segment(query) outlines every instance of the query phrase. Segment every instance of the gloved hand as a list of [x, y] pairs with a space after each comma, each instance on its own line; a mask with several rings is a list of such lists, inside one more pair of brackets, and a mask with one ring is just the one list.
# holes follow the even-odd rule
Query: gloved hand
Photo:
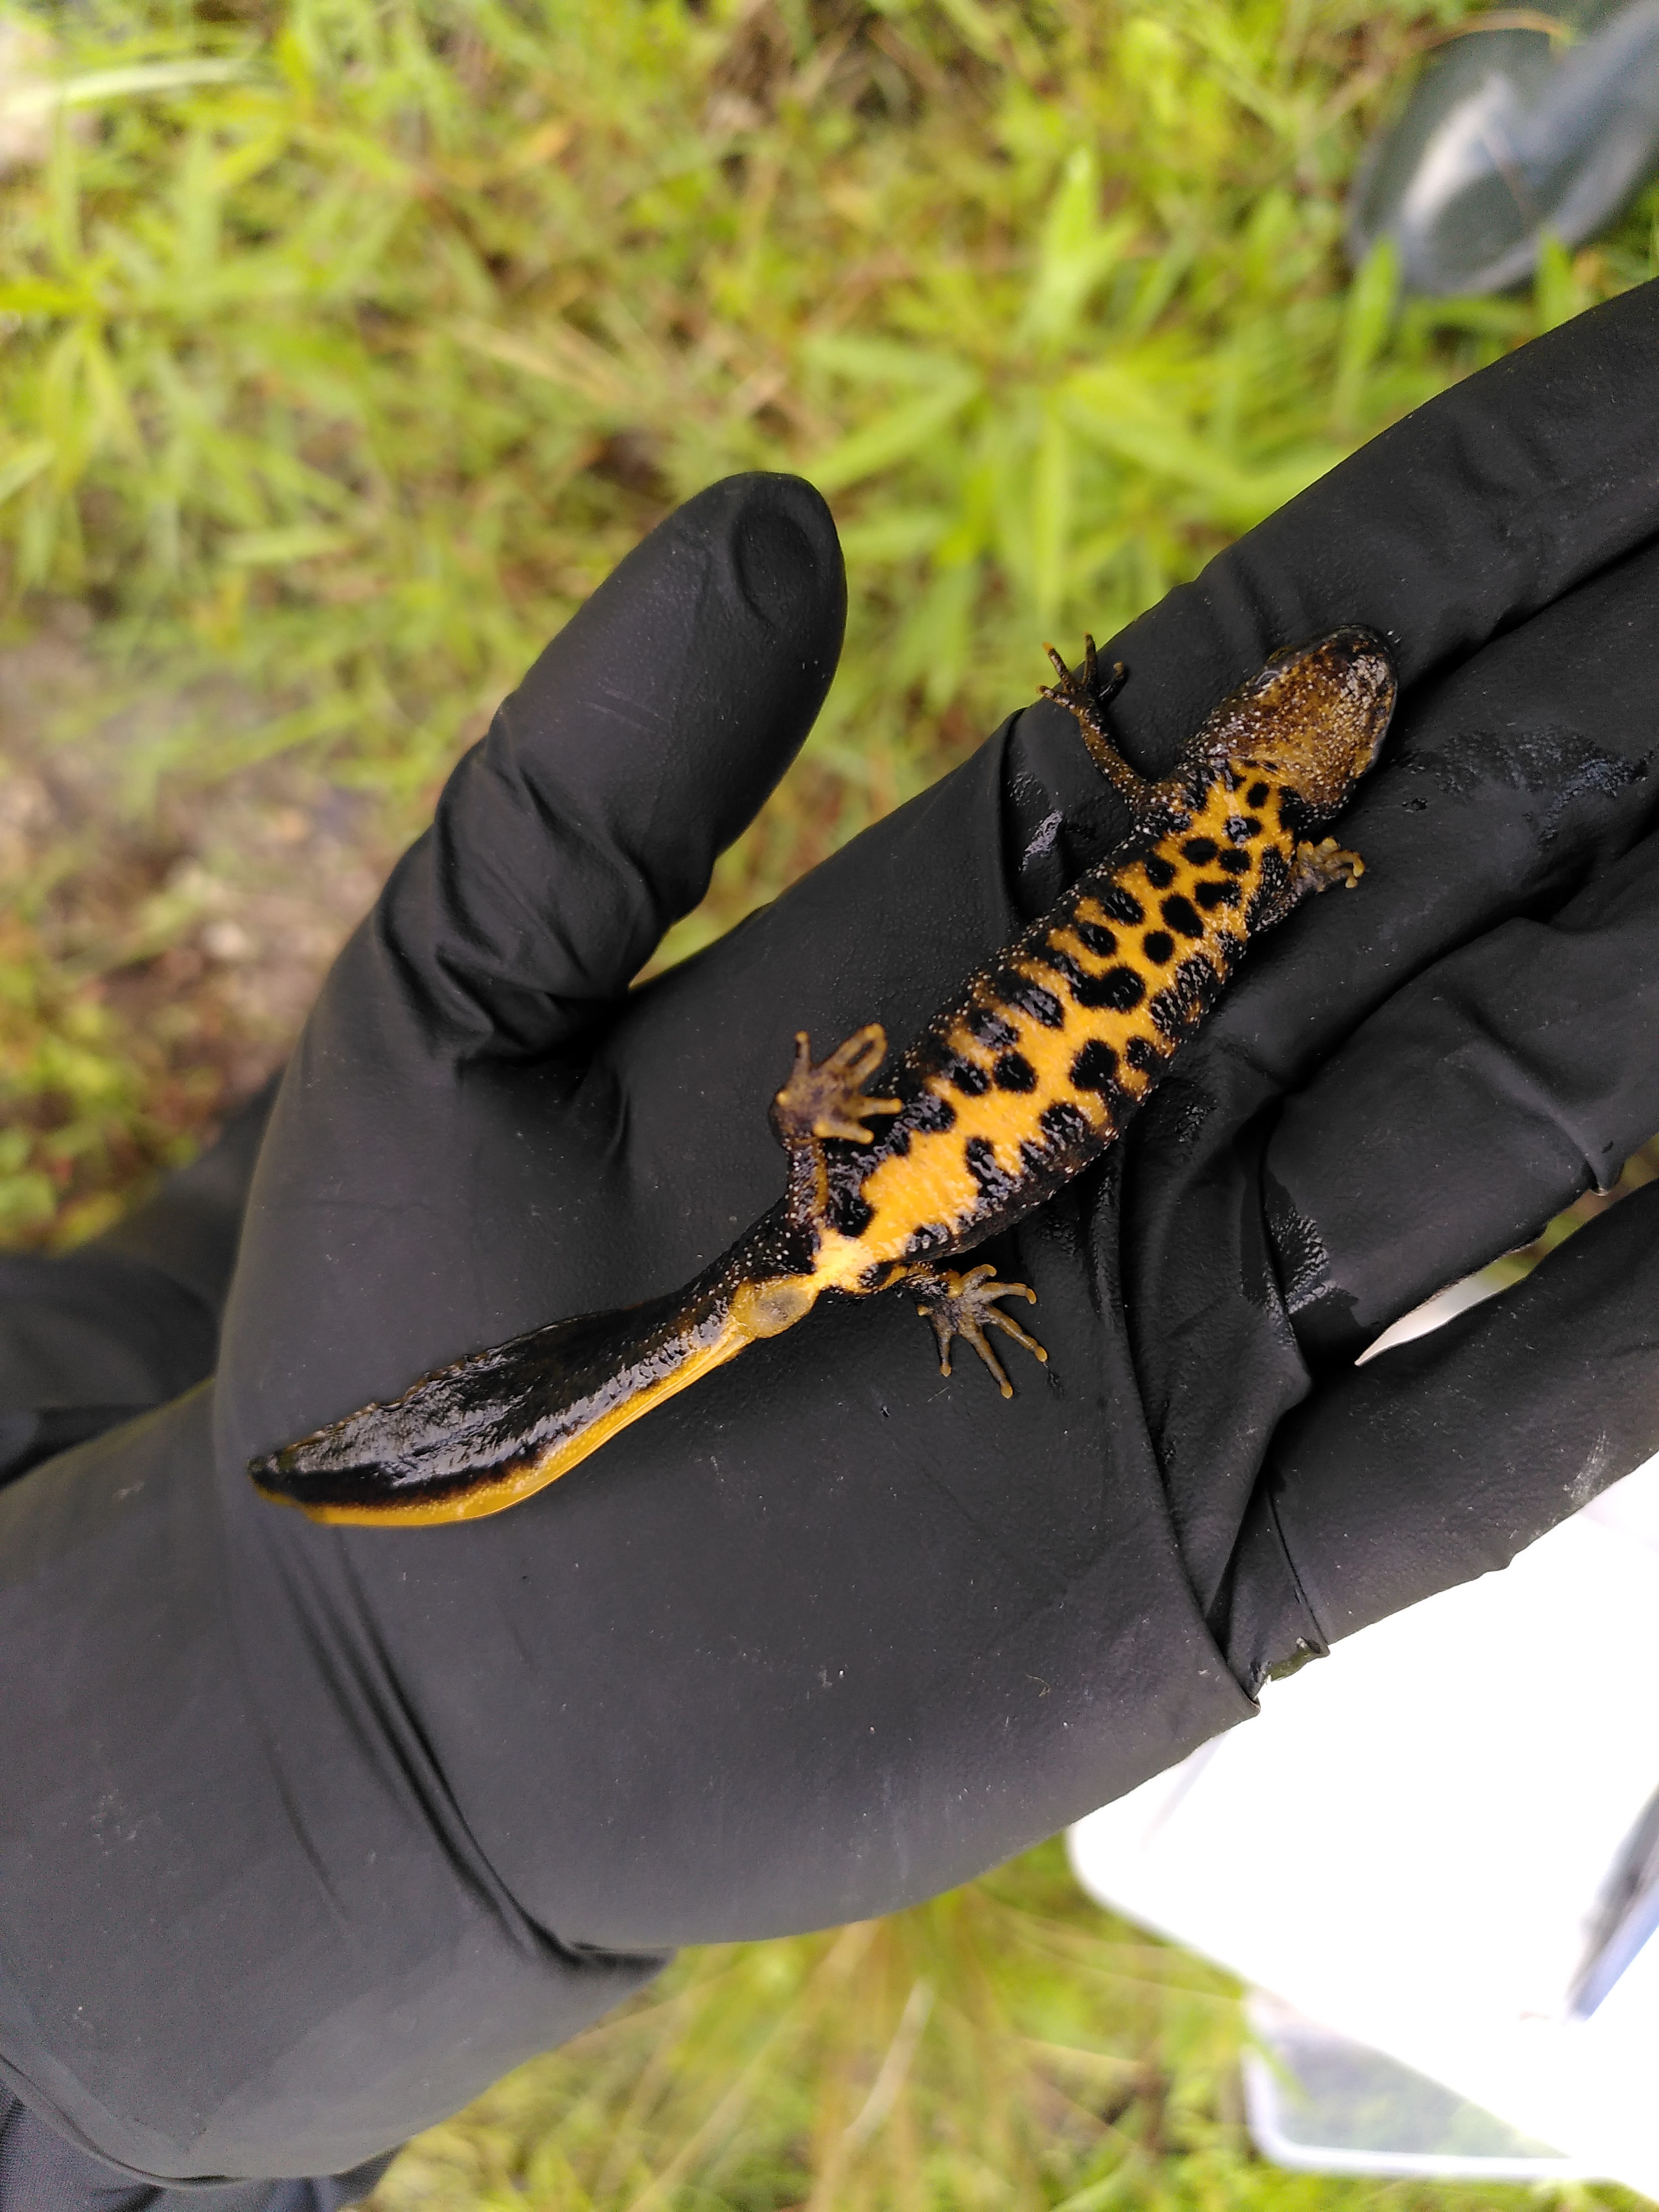
[[[128, 1623], [144, 1593], [143, 1668], [93, 1636], [0, 1717], [1, 1831], [37, 1837], [58, 1808], [51, 1890], [90, 1927], [142, 1923], [179, 1962], [146, 1982], [143, 2027], [122, 2018], [108, 1962], [50, 1929], [0, 1974], [0, 2050], [106, 2154], [167, 2172], [331, 2170], [362, 2158], [613, 1998], [670, 1942], [761, 1934], [885, 1910], [964, 1877], [1131, 1785], [1243, 1716], [1264, 1668], [1507, 1554], [1659, 1443], [1659, 1403], [1640, 1346], [1645, 1203], [1632, 1200], [1488, 1312], [1356, 1371], [1351, 1354], [1416, 1298], [1524, 1235], [1659, 1123], [1659, 1064], [1638, 996], [1659, 561], [1651, 286], [1542, 340], [1388, 433], [1110, 645], [1132, 670], [1113, 723], [1139, 767], [1164, 767], [1212, 703], [1277, 647], [1357, 621], [1392, 639], [1407, 696], [1382, 762], [1340, 825], [1369, 867], [1357, 893], [1315, 902], [1264, 944], [1121, 1151], [987, 1257], [1035, 1286], [1049, 1363], [1005, 1407], [975, 1370], [945, 1381], [902, 1297], [826, 1308], [650, 1415], [553, 1488], [497, 1518], [434, 1531], [322, 1529], [256, 1497], [246, 1462], [462, 1353], [553, 1318], [673, 1289], [748, 1224], [782, 1184], [765, 1112], [803, 1026], [820, 1049], [874, 1018], [896, 1043], [1118, 834], [1116, 807], [1060, 710], [1030, 708], [959, 770], [696, 960], [631, 994], [629, 979], [786, 764], [822, 698], [840, 639], [842, 571], [822, 504], [789, 479], [739, 478], [691, 501], [629, 560], [537, 664], [337, 967], [289, 1069], [258, 1166], [210, 1426], [201, 1397], [40, 1470], [0, 1497], [0, 1571], [25, 1590], [22, 1642], [88, 1598]], [[136, 1847], [112, 1859], [82, 1838], [100, 1780], [125, 1808]], [[111, 1711], [98, 1774], [58, 1748], [79, 1715]], [[164, 1881], [144, 1855], [151, 1817], [167, 1837]], [[187, 2009], [219, 1967], [207, 2024]]]

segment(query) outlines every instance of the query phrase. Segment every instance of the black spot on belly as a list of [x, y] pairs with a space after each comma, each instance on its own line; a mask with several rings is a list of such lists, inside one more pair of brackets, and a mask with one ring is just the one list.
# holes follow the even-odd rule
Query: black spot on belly
[[1195, 884], [1194, 896], [1197, 904], [1205, 912], [1213, 912], [1218, 907], [1236, 905], [1242, 896], [1239, 883], [1229, 877], [1223, 877], [1218, 879], [1202, 879]]
[[1285, 895], [1290, 881], [1290, 866], [1284, 854], [1276, 848], [1268, 848], [1261, 855], [1258, 884], [1247, 909], [1247, 927], [1253, 931], [1272, 916]]
[[1206, 1011], [1215, 1003], [1224, 986], [1224, 979], [1212, 962], [1201, 955], [1193, 955], [1185, 959], [1176, 970], [1175, 981], [1194, 1000], [1202, 1011]]
[[978, 1185], [985, 1200], [994, 1205], [1006, 1203], [1018, 1192], [1019, 1176], [1009, 1173], [998, 1161], [991, 1141], [981, 1135], [968, 1138], [964, 1148], [965, 1163]]
[[1216, 865], [1231, 875], [1242, 876], [1249, 873], [1253, 865], [1253, 856], [1249, 850], [1234, 848], [1221, 852], [1217, 855]]
[[1192, 902], [1183, 896], [1177, 894], [1164, 899], [1161, 906], [1162, 917], [1170, 928], [1190, 939], [1200, 938], [1205, 932], [1202, 920]]
[[[1069, 1151], [1098, 1139], [1097, 1133], [1085, 1115], [1079, 1108], [1066, 1101], [1058, 1101], [1045, 1109], [1040, 1117], [1040, 1127], [1051, 1145], [1060, 1151]], [[1105, 1085], [1091, 1085], [1082, 1087], [1106, 1089]]]
[[1073, 988], [1086, 978], [1088, 972], [1073, 956], [1062, 948], [1053, 945], [1051, 941], [1046, 940], [1038, 956], [1044, 965], [1058, 974]]
[[1154, 1041], [1142, 1035], [1131, 1037], [1127, 1046], [1125, 1055], [1131, 1066], [1145, 1073], [1154, 1074], [1160, 1072], [1168, 1056], [1167, 1049], [1160, 1049]]
[[1234, 845], [1243, 845], [1261, 836], [1262, 826], [1261, 820], [1254, 817], [1236, 815], [1229, 817], [1224, 826], [1226, 836]]
[[1064, 1025], [1065, 1013], [1061, 1000], [1034, 980], [1010, 965], [994, 971], [987, 980], [992, 994], [1007, 1006], [1046, 1027], [1058, 1029]]
[[1147, 1009], [1161, 1033], [1174, 1043], [1187, 1034], [1216, 999], [1223, 980], [1210, 963], [1200, 956], [1192, 956], [1180, 963], [1169, 985], [1152, 996]]
[[1195, 865], [1203, 866], [1211, 863], [1217, 856], [1218, 848], [1214, 841], [1206, 836], [1198, 836], [1187, 840], [1182, 848], [1184, 857]]
[[1167, 963], [1173, 957], [1175, 948], [1173, 938], [1165, 931], [1155, 930], [1146, 933], [1142, 940], [1143, 949], [1147, 957], [1159, 966]]
[[945, 1063], [940, 1072], [953, 1088], [963, 1095], [971, 1097], [981, 1097], [990, 1088], [990, 1076], [975, 1063], [961, 1058], [952, 1058]]
[[995, 1083], [1001, 1089], [1013, 1092], [1031, 1092], [1036, 1087], [1036, 1073], [1031, 1063], [1018, 1053], [1011, 1051], [1001, 1055], [995, 1063], [994, 1073]]
[[[909, 1132], [922, 1134], [944, 1133], [953, 1127], [957, 1118], [957, 1110], [951, 1102], [930, 1087], [922, 1090], [913, 1102], [907, 1103], [904, 1113], [892, 1138], [907, 1137]], [[886, 1149], [898, 1149], [890, 1138]]]
[[1073, 992], [1077, 1004], [1084, 1007], [1128, 1012], [1139, 1006], [1146, 995], [1146, 986], [1141, 977], [1131, 968], [1118, 965], [1100, 975], [1088, 979]]
[[1247, 803], [1253, 808], [1260, 808], [1266, 805], [1271, 795], [1271, 787], [1266, 781], [1258, 781], [1251, 786], [1246, 795]]
[[975, 1006], [970, 1008], [965, 1018], [965, 1025], [976, 1041], [990, 1048], [999, 1050], [1015, 1045], [1018, 1041], [1019, 1031], [1000, 1013], [992, 1008]]
[[1172, 863], [1159, 854], [1152, 853], [1143, 860], [1142, 868], [1148, 882], [1159, 890], [1166, 889], [1176, 878], [1176, 871]]
[[1140, 902], [1126, 886], [1114, 883], [1092, 894], [1096, 902], [1110, 918], [1121, 923], [1132, 926], [1144, 921], [1144, 909]]
[[945, 1225], [934, 1223], [927, 1223], [919, 1225], [912, 1231], [903, 1249], [903, 1257], [913, 1261], [923, 1259], [951, 1243], [950, 1232]]
[[1072, 925], [1079, 939], [1090, 952], [1100, 957], [1110, 955], [1117, 950], [1117, 939], [1113, 932], [1097, 923], [1076, 919]]
[[855, 1186], [843, 1189], [831, 1188], [825, 1209], [831, 1227], [847, 1237], [855, 1237], [866, 1231], [873, 1218], [873, 1210], [860, 1194]]
[[1083, 1046], [1073, 1060], [1069, 1072], [1070, 1080], [1075, 1089], [1093, 1092], [1103, 1091], [1109, 1085], [1115, 1085], [1117, 1078], [1118, 1057], [1113, 1048], [1098, 1040], [1091, 1040]]

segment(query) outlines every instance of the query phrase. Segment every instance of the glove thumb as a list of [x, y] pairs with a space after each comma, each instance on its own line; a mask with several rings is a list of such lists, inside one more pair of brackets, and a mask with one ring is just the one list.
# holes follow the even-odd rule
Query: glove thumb
[[628, 987], [666, 929], [702, 898], [717, 855], [750, 822], [798, 751], [824, 698], [839, 654], [847, 607], [844, 569], [833, 522], [821, 495], [799, 478], [756, 472], [719, 482], [672, 514], [634, 550], [553, 641], [450, 778], [431, 830], [404, 857], [369, 924], [428, 1039], [447, 1056], [541, 1054], [555, 1048]]

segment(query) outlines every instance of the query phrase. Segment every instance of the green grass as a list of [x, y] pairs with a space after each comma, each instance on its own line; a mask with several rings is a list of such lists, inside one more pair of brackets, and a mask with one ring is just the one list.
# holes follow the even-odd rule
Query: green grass
[[[0, 945], [0, 1242], [60, 1245], [92, 1232], [216, 1111], [226, 1080], [203, 1040], [223, 1023], [171, 877], [112, 867], [161, 818], [264, 772], [367, 793], [371, 843], [414, 827], [452, 758], [554, 628], [669, 505], [729, 469], [799, 468], [832, 497], [852, 570], [847, 660], [803, 762], [665, 953], [687, 951], [960, 757], [1042, 678], [1041, 640], [1109, 633], [1388, 421], [1506, 349], [1659, 268], [1654, 196], [1596, 248], [1547, 254], [1531, 293], [1492, 302], [1401, 302], [1386, 257], [1349, 282], [1339, 252], [1341, 195], [1358, 150], [1431, 42], [1461, 20], [1458, 0], [90, 0], [36, 13], [48, 81], [0, 118], [37, 137], [0, 191], [0, 644], [73, 634], [81, 674], [38, 709], [27, 759], [0, 760], [0, 837], [16, 817]], [[381, 2206], [994, 2207], [1441, 2205], [1455, 2192], [1307, 2181], [1250, 2162], [1237, 2114], [1237, 2012], [1223, 1978], [1085, 1905], [1051, 1848], [946, 1899], [867, 1929], [688, 1956], [652, 1994], [412, 2148], [380, 2190]], [[23, 776], [72, 760], [97, 767], [76, 832], [29, 829]]]
[[1170, 2190], [1172, 2203], [1201, 2194], [1218, 2160], [1238, 2165], [1236, 2102], [1237, 2014], [1223, 1976], [1079, 1905], [1057, 1844], [1009, 1869], [907, 1914], [811, 1937], [689, 1954], [657, 1987], [562, 2052], [519, 2071], [454, 2124], [429, 2132], [393, 2168], [374, 2201], [382, 2212], [437, 2212], [530, 2203], [562, 2212], [600, 2206], [775, 2206], [1094, 2205]]

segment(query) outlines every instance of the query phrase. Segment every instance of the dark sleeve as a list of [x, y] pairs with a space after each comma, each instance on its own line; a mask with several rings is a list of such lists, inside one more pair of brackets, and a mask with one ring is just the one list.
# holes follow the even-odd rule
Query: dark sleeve
[[220, 1138], [198, 1160], [167, 1178], [154, 1197], [106, 1235], [67, 1255], [0, 1254], [0, 1485], [15, 1480], [33, 1466], [172, 1399], [206, 1378], [216, 1364], [220, 1320], [234, 1268], [248, 1184], [276, 1091], [275, 1078], [231, 1119]]

